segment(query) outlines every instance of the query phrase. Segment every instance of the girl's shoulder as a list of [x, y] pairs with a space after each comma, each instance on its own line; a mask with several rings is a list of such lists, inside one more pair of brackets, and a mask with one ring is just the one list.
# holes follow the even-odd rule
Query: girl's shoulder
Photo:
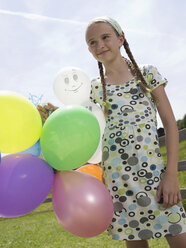
[[154, 65], [148, 64], [143, 64], [139, 66], [140, 70], [141, 70], [142, 74], [151, 88], [152, 88], [152, 90], [156, 88], [158, 86], [162, 84], [165, 86], [167, 83], [168, 82], [166, 78], [160, 74], [159, 70]]
[[155, 66], [151, 64], [143, 64], [139, 66], [140, 69], [143, 74], [143, 76], [149, 75], [153, 75], [154, 77], [158, 77], [158, 76], [160, 77], [161, 75], [159, 71], [156, 66]]
[[147, 73], [156, 73], [157, 69], [158, 68], [151, 64], [142, 64], [140, 65], [139, 66], [140, 70], [144, 73], [146, 72]]

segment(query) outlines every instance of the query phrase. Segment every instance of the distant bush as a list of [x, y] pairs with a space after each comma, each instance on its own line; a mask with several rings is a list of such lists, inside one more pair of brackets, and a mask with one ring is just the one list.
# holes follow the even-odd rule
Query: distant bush
[[[177, 119], [177, 124], [178, 130], [180, 130], [184, 128], [186, 128], [186, 113], [183, 118], [184, 119], [178, 120]], [[160, 128], [157, 130], [158, 136], [159, 137], [164, 136], [165, 135], [164, 128], [160, 127], [162, 128]]]
[[186, 128], [186, 113], [183, 118], [183, 119], [177, 121], [178, 130], [185, 128]]

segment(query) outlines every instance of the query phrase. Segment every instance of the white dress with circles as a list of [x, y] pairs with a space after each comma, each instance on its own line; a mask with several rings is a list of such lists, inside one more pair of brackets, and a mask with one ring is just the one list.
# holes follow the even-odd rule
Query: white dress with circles
[[[157, 204], [156, 195], [157, 189], [166, 167], [163, 165], [158, 142], [156, 119], [156, 107], [152, 100], [149, 96], [142, 93], [139, 86], [135, 80], [131, 80], [120, 85], [116, 85], [106, 84], [107, 98], [107, 104], [109, 107], [109, 113], [106, 119], [106, 126], [102, 140], [103, 157], [102, 162], [103, 174], [106, 186], [110, 192], [114, 205], [114, 214], [111, 225], [109, 226], [108, 231], [115, 240], [144, 240], [169, 236], [173, 236], [186, 231], [186, 218], [185, 211], [181, 203], [170, 208], [164, 209], [161, 202]], [[160, 75], [156, 68], [151, 65], [145, 65], [140, 67], [143, 74], [152, 90], [161, 85], [167, 85], [167, 80]], [[92, 81], [90, 98], [92, 102], [101, 104], [103, 92], [100, 80], [99, 78]]]

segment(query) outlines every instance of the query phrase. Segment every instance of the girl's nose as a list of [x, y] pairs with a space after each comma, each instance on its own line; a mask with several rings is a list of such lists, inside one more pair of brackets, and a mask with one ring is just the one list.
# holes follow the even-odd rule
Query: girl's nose
[[97, 47], [99, 49], [104, 47], [104, 43], [101, 39], [99, 42], [98, 40]]

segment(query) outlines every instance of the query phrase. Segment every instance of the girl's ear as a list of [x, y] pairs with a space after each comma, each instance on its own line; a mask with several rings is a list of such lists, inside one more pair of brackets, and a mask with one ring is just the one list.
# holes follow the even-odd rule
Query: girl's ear
[[119, 38], [120, 44], [119, 48], [120, 47], [124, 44], [125, 37], [124, 34], [121, 34]]

